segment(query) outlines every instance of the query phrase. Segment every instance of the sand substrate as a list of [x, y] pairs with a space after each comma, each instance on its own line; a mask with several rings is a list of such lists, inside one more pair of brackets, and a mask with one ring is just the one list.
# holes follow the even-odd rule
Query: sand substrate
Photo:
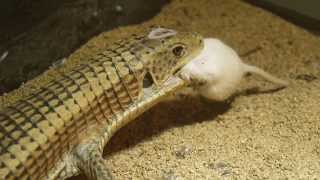
[[[258, 66], [290, 82], [290, 87], [279, 91], [267, 91], [274, 86], [255, 77], [248, 77], [239, 89], [240, 93], [231, 101], [220, 103], [207, 102], [197, 98], [161, 103], [150, 110], [116, 134], [106, 148], [106, 158], [113, 175], [118, 179], [166, 179], [170, 180], [181, 179], [320, 179], [320, 38], [311, 34], [300, 28], [293, 25], [270, 13], [241, 1], [235, 0], [173, 0], [161, 13], [149, 21], [139, 25], [119, 28], [112, 31], [103, 33], [93, 38], [85, 45], [69, 57], [66, 64], [62, 68], [55, 70], [50, 70], [35, 79], [28, 82], [18, 89], [0, 98], [0, 107], [8, 105], [20, 98], [27, 95], [33, 90], [58, 76], [58, 72], [65, 71], [103, 49], [115, 40], [143, 30], [152, 25], [162, 25], [179, 30], [197, 31], [205, 36], [218, 38], [225, 42], [241, 54], [253, 51], [245, 56], [244, 61]], [[254, 89], [259, 86], [259, 90]]]

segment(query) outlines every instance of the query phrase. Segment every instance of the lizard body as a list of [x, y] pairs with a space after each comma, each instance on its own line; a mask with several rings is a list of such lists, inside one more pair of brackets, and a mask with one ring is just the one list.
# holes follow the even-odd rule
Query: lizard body
[[195, 33], [184, 32], [172, 33], [173, 30], [160, 29], [150, 38], [146, 35], [139, 36], [135, 35], [130, 38], [116, 42], [108, 49], [92, 57], [87, 63], [83, 64], [64, 74], [60, 79], [54, 80], [30, 95], [5, 108], [0, 111], [0, 179], [65, 179], [83, 172], [89, 179], [113, 179], [108, 171], [102, 156], [103, 147], [117, 130], [121, 128], [165, 97], [184, 85], [184, 81], [175, 77], [176, 71], [197, 55], [203, 47], [202, 37]]

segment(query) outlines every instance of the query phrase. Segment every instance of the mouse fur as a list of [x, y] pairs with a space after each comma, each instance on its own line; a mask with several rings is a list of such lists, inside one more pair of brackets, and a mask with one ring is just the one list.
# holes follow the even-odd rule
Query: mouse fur
[[221, 101], [225, 100], [234, 94], [241, 81], [246, 74], [255, 74], [260, 76], [264, 79], [268, 81], [283, 87], [289, 86], [287, 82], [276, 77], [272, 75], [257, 67], [250, 65], [244, 63], [236, 52], [231, 48], [218, 39], [210, 38], [204, 38], [204, 48], [198, 56], [181, 69], [180, 73], [180, 77], [190, 83], [191, 87], [184, 90], [184, 94], [191, 94], [193, 95], [198, 94], [208, 99], [217, 101]]

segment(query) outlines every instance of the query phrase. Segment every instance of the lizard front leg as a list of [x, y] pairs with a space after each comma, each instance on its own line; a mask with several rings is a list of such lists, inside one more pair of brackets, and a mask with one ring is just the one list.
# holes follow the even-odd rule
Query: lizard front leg
[[77, 159], [77, 163], [78, 167], [85, 175], [88, 179], [93, 180], [110, 180], [114, 179], [107, 167], [107, 165], [105, 160], [102, 156], [102, 151], [100, 147], [99, 149], [99, 145], [97, 141], [91, 140], [91, 141], [78, 145], [75, 152], [75, 155]]

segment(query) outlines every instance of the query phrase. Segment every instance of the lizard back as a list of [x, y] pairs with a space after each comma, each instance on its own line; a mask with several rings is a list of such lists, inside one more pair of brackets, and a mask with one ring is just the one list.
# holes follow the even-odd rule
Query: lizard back
[[115, 114], [125, 110], [125, 108], [137, 99], [141, 90], [142, 64], [137, 56], [130, 52], [134, 42], [131, 39], [130, 43], [126, 42], [114, 45], [113, 49], [109, 49], [89, 60], [89, 62], [80, 66], [68, 73], [62, 75], [62, 78], [53, 81], [28, 97], [19, 101], [13, 105], [6, 108], [0, 112], [0, 175], [6, 179], [14, 179], [14, 177], [21, 179], [29, 178], [34, 179], [38, 179], [46, 174], [65, 152], [69, 150], [72, 145], [78, 143], [88, 127], [95, 126], [103, 121], [107, 121]]

